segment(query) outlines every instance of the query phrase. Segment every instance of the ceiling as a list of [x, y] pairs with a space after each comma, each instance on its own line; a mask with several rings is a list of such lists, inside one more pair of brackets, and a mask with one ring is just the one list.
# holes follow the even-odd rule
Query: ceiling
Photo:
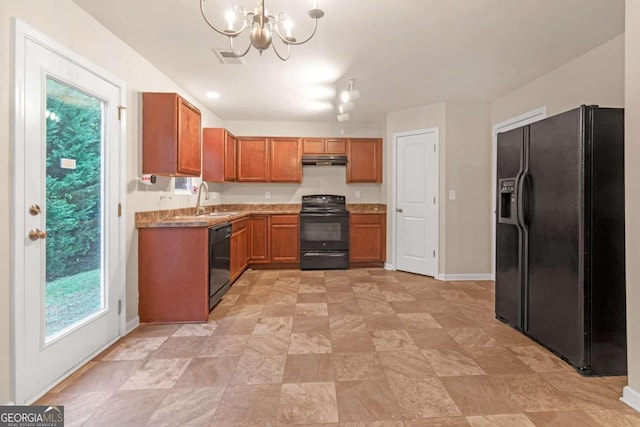
[[[229, 49], [228, 39], [212, 31], [201, 18], [199, 0], [73, 0], [80, 6], [157, 67], [223, 120], [275, 120], [335, 122], [339, 92], [347, 87], [349, 77], [356, 77], [355, 88], [362, 93], [351, 116], [352, 121], [381, 120], [387, 112], [445, 101], [492, 101], [624, 32], [624, 0], [318, 0], [326, 15], [319, 21], [317, 35], [306, 44], [292, 48], [291, 59], [281, 62], [270, 48], [260, 56], [254, 48], [245, 56], [243, 65], [223, 65], [211, 49]], [[265, 0], [266, 7], [272, 12], [285, 11], [294, 21], [293, 35], [302, 40], [312, 30], [312, 20], [306, 15], [312, 0]], [[205, 0], [205, 7], [211, 20], [225, 27], [224, 12], [238, 3], [252, 10], [258, 0]], [[235, 44], [240, 51], [248, 44], [244, 33]], [[218, 91], [222, 97], [215, 100], [204, 97], [207, 91]]]

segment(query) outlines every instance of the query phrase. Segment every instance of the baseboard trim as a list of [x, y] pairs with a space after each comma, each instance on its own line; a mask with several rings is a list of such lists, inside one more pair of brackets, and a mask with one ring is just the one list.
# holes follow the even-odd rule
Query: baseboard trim
[[491, 274], [438, 274], [435, 278], [442, 281], [484, 281], [491, 280]]
[[391, 270], [391, 271], [395, 270], [394, 266], [393, 265], [389, 263], [385, 263], [384, 265], [384, 269], [387, 270]]
[[131, 332], [139, 326], [140, 322], [139, 316], [137, 316], [134, 318], [128, 322], [127, 321], [125, 335], [129, 334]]
[[4, 403], [0, 405], [1, 406], [15, 406], [15, 402], [11, 401]]
[[623, 389], [623, 395], [620, 399], [621, 401], [637, 411], [640, 412], [640, 393], [629, 386], [625, 386]]

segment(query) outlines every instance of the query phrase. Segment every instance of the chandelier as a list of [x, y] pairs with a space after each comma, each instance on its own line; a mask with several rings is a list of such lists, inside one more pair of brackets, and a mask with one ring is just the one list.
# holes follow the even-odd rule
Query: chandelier
[[[313, 31], [309, 37], [300, 41], [291, 35], [292, 23], [285, 12], [279, 12], [271, 15], [265, 7], [265, 0], [259, 0], [256, 8], [252, 11], [247, 11], [242, 5], [237, 5], [226, 13], [227, 28], [223, 30], [216, 27], [206, 15], [204, 8], [204, 0], [200, 0], [200, 9], [205, 22], [214, 30], [220, 34], [229, 37], [231, 49], [235, 54], [233, 39], [248, 29], [250, 30], [250, 43], [242, 53], [236, 53], [236, 57], [242, 57], [246, 55], [252, 46], [258, 50], [260, 54], [271, 46], [275, 34], [287, 48], [286, 54], [282, 55], [273, 43], [273, 50], [280, 59], [284, 61], [289, 59], [292, 45], [300, 45], [306, 43], [315, 35], [317, 28], [317, 21], [324, 16], [324, 12], [318, 8], [317, 0], [313, 0], [313, 6], [307, 13], [314, 21]], [[234, 29], [234, 21], [240, 15], [242, 24], [239, 29]], [[281, 24], [285, 31], [284, 36], [281, 30]]]

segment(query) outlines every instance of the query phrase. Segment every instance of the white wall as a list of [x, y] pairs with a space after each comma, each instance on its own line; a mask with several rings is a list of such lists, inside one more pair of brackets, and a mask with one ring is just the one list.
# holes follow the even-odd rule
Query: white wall
[[11, 269], [10, 247], [11, 207], [10, 197], [13, 185], [11, 175], [13, 164], [9, 131], [11, 96], [10, 76], [12, 72], [11, 41], [11, 17], [14, 16], [126, 82], [127, 92], [126, 176], [127, 182], [126, 213], [127, 281], [126, 291], [127, 307], [127, 321], [137, 317], [138, 294], [137, 287], [137, 235], [134, 224], [134, 212], [162, 208], [180, 207], [192, 202], [193, 196], [174, 197], [158, 205], [158, 190], [170, 190], [170, 179], [161, 179], [160, 183], [147, 190], [135, 184], [134, 178], [141, 174], [140, 111], [140, 91], [179, 92], [202, 110], [202, 125], [214, 127], [222, 125], [219, 118], [194, 101], [190, 96], [152, 65], [87, 14], [70, 0], [44, 1], [1, 0], [0, 7], [0, 92], [5, 95], [0, 98], [0, 133], [0, 182], [2, 186], [0, 193], [0, 241], [5, 242], [0, 248], [0, 404], [11, 401], [10, 383], [11, 375], [11, 293], [10, 273]]
[[[440, 221], [439, 230], [439, 254], [444, 254], [446, 245], [446, 216], [444, 197], [446, 185], [445, 163], [446, 151], [446, 130], [445, 126], [446, 106], [444, 102], [387, 113], [386, 127], [387, 143], [385, 150], [385, 158], [386, 182], [385, 186], [388, 194], [388, 204], [391, 205], [393, 196], [392, 179], [389, 175], [393, 169], [393, 134], [402, 132], [432, 128], [439, 128], [439, 166], [440, 170], [439, 183], [439, 193], [440, 197], [439, 214]], [[392, 263], [391, 255], [392, 235], [394, 231], [392, 225], [392, 218], [393, 212], [388, 211], [387, 218], [387, 263]], [[439, 271], [444, 271], [445, 256], [439, 256]]]
[[[486, 196], [490, 191], [491, 151], [489, 111], [489, 103], [456, 103], [446, 102], [388, 113], [387, 119], [387, 137], [390, 142], [387, 147], [387, 170], [392, 171], [393, 134], [402, 132], [435, 127], [439, 128], [439, 216], [440, 220], [439, 233], [439, 275], [486, 275], [490, 273], [490, 215], [489, 202]], [[388, 242], [391, 244], [393, 212], [390, 212], [388, 220]], [[390, 205], [392, 195], [391, 176], [386, 182]], [[456, 191], [456, 200], [449, 200], [448, 196], [450, 190]], [[390, 263], [391, 249], [388, 244], [387, 257]]]
[[[301, 195], [312, 194], [339, 194], [347, 196], [347, 203], [386, 203], [385, 182], [388, 178], [383, 174], [383, 184], [346, 184], [346, 167], [330, 166], [305, 166], [302, 173], [303, 179], [301, 184], [266, 183], [262, 184], [230, 183], [222, 184], [222, 203], [228, 204], [243, 203], [300, 203]], [[273, 122], [225, 121], [224, 126], [236, 136], [276, 136], [285, 137], [290, 136], [327, 137], [384, 137], [382, 125], [376, 122], [351, 122], [340, 124], [313, 122]], [[271, 199], [265, 199], [265, 191], [270, 193]], [[360, 199], [355, 198], [355, 191], [360, 191]], [[383, 138], [383, 147], [387, 145]]]
[[561, 66], [555, 70], [496, 100], [491, 103], [491, 124], [497, 124], [546, 104], [548, 117], [577, 107], [583, 104], [595, 104], [605, 107], [624, 107], [624, 102], [624, 34], [611, 40], [575, 59]]
[[638, 183], [640, 183], [640, 169], [637, 165], [640, 154], [640, 28], [637, 24], [640, 20], [640, 0], [626, 0], [626, 32], [625, 55], [626, 59], [625, 102], [625, 164], [626, 238], [626, 263], [627, 309], [628, 363], [628, 378], [629, 386], [625, 391], [625, 399], [633, 402], [635, 409], [640, 411], [640, 264], [638, 260], [640, 256], [640, 192], [638, 192]]
[[[491, 172], [492, 152], [490, 128], [490, 109], [488, 103], [446, 103], [446, 122], [445, 191], [440, 198], [446, 208], [446, 221], [445, 225], [446, 247], [440, 253], [445, 255], [444, 269], [440, 274], [453, 275], [489, 275], [491, 271], [491, 202], [487, 196], [491, 188]], [[455, 200], [449, 200], [449, 191], [456, 191]]]

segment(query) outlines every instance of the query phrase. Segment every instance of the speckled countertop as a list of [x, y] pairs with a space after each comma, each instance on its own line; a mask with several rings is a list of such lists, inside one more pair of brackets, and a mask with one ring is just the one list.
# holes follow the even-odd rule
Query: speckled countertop
[[[208, 227], [232, 221], [257, 214], [298, 214], [300, 210], [300, 204], [228, 204], [224, 205], [206, 206], [205, 214], [198, 216], [194, 216], [194, 208], [187, 208], [139, 212], [135, 213], [136, 228], [181, 227]], [[350, 213], [359, 214], [377, 214], [386, 213], [386, 204], [348, 204], [347, 207]]]

